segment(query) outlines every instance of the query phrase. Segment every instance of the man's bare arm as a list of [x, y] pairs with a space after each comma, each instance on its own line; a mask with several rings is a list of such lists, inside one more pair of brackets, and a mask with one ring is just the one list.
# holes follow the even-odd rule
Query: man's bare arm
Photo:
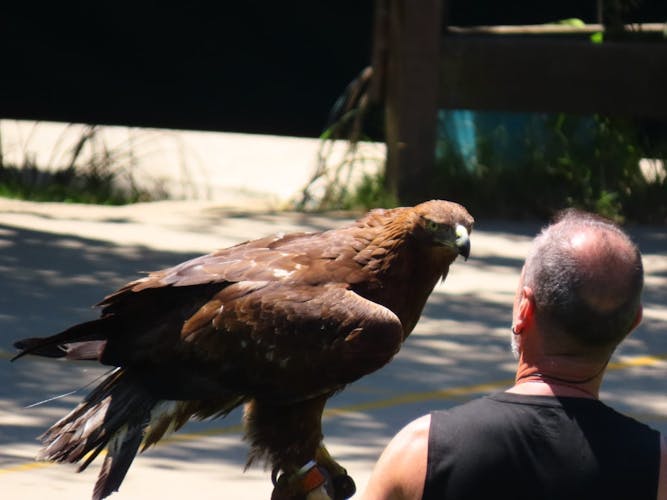
[[430, 421], [430, 415], [426, 415], [412, 422], [402, 429], [389, 443], [380, 457], [373, 471], [361, 500], [418, 500], [422, 499], [427, 468], [428, 440]]

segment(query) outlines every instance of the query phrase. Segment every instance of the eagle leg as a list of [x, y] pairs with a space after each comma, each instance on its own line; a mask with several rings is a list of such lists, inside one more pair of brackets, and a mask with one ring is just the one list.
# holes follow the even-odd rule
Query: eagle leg
[[331, 492], [331, 484], [329, 475], [316, 462], [312, 460], [298, 470], [283, 474], [276, 478], [278, 471], [275, 467], [272, 473], [272, 477], [274, 488], [272, 493], [271, 500], [332, 500], [335, 498], [333, 492]]
[[331, 488], [334, 493], [334, 500], [344, 500], [353, 496], [356, 491], [356, 486], [353, 479], [347, 473], [346, 469], [336, 462], [331, 456], [324, 444], [320, 444], [316, 454], [315, 460], [320, 467], [325, 469], [330, 477]]
[[246, 404], [244, 417], [245, 437], [251, 444], [248, 465], [263, 459], [271, 465], [272, 471], [271, 477], [274, 485], [271, 500], [314, 500], [318, 498], [330, 500], [343, 500], [349, 498], [355, 491], [354, 481], [348, 476], [346, 470], [333, 459], [322, 443], [321, 418], [328, 393], [308, 400], [288, 403], [277, 403], [273, 401], [253, 399]]
[[[322, 445], [321, 449], [327, 457], [329, 465], [337, 472], [334, 476], [324, 465], [312, 460], [295, 472], [283, 474], [277, 477], [279, 471], [275, 468], [272, 472], [272, 479], [275, 486], [270, 500], [345, 500], [354, 495], [356, 488], [353, 480], [340, 465], [333, 461], [324, 447]], [[317, 455], [320, 456], [320, 450]]]

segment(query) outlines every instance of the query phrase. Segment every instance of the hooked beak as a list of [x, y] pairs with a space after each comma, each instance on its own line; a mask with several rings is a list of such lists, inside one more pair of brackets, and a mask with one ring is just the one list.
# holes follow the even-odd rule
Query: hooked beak
[[456, 226], [455, 231], [456, 238], [455, 243], [459, 254], [463, 256], [466, 261], [469, 258], [471, 245], [470, 244], [469, 234], [467, 229], [460, 224]]

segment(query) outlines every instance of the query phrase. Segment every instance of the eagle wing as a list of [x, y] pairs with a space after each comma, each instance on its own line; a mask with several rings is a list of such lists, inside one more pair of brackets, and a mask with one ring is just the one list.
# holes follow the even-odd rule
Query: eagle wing
[[[101, 319], [78, 325], [54, 337], [51, 350], [75, 359], [95, 357], [105, 364], [132, 369], [157, 396], [166, 399], [208, 399], [226, 394], [233, 394], [292, 401], [332, 392], [387, 363], [400, 348], [404, 335], [400, 320], [391, 310], [359, 295], [350, 289], [350, 283], [361, 279], [360, 267], [340, 249], [352, 247], [343, 234], [327, 243], [325, 233], [314, 239], [308, 234], [271, 237], [243, 244], [200, 257], [129, 283], [101, 303]], [[42, 347], [34, 353], [45, 354], [47, 347]]]
[[210, 352], [223, 353], [221, 357], [229, 358], [224, 351], [232, 350], [235, 359], [227, 373], [244, 389], [243, 384], [249, 384], [246, 392], [266, 398], [272, 395], [282, 400], [303, 397], [335, 389], [379, 368], [389, 361], [400, 347], [402, 340], [402, 328], [399, 320], [390, 310], [365, 299], [340, 285], [306, 286], [284, 288], [272, 283], [228, 302], [224, 299], [228, 292], [235, 293], [235, 287], [246, 288], [247, 283], [240, 283], [222, 292], [218, 299], [222, 306], [209, 323], [205, 309], [202, 317], [193, 316], [185, 325], [182, 333], [184, 340]]

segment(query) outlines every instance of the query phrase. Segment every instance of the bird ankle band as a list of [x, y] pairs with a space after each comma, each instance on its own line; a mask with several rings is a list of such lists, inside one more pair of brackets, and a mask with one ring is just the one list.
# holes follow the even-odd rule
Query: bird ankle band
[[311, 460], [302, 467], [296, 474], [297, 477], [301, 476], [301, 484], [303, 492], [306, 493], [312, 491], [325, 483], [326, 479], [314, 460]]

